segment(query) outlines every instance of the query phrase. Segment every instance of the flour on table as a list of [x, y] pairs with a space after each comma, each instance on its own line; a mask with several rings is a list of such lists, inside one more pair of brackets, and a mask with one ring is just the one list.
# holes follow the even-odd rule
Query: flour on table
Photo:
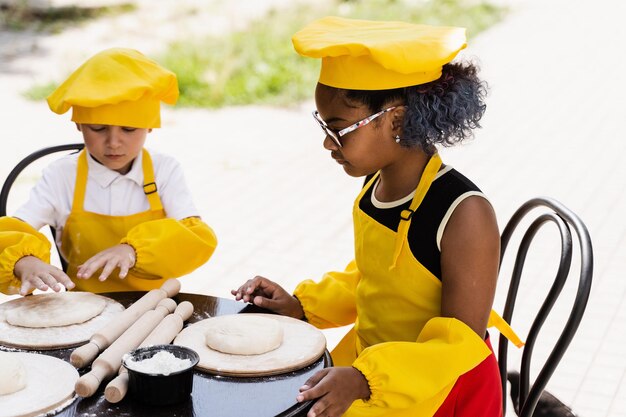
[[191, 360], [178, 358], [170, 352], [163, 350], [156, 352], [151, 358], [136, 361], [131, 358], [125, 359], [125, 365], [132, 370], [148, 374], [168, 375], [174, 372], [182, 371], [191, 367]]

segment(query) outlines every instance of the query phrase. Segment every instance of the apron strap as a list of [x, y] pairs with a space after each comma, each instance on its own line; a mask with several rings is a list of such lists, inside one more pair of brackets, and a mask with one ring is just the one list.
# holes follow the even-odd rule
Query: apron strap
[[82, 149], [78, 157], [77, 164], [77, 174], [75, 184], [75, 188], [72, 207], [73, 212], [83, 212], [83, 205], [86, 188], [88, 168], [87, 163], [87, 154], [85, 149]]
[[142, 154], [142, 164], [144, 180], [143, 189], [150, 205], [150, 211], [159, 211], [164, 210], [157, 190], [157, 186], [155, 181], [152, 160], [147, 150], [143, 149]]
[[388, 270], [391, 270], [395, 268], [399, 255], [406, 240], [412, 216], [414, 212], [419, 206], [430, 187], [442, 164], [442, 160], [437, 152], [430, 159], [423, 172], [410, 207], [401, 213], [401, 218], [396, 238], [396, 243], [391, 265]]
[[[148, 152], [143, 148], [142, 155], [142, 165], [144, 180], [143, 189], [150, 206], [150, 211], [162, 211], [163, 207], [157, 190], [157, 186], [155, 182], [152, 160]], [[77, 212], [82, 212], [86, 189], [88, 168], [86, 151], [83, 148], [78, 157], [77, 176], [76, 178], [74, 196], [73, 200], [72, 211]]]
[[509, 324], [497, 313], [493, 310], [491, 310], [488, 322], [487, 327], [497, 327], [495, 328], [518, 348], [524, 346], [524, 343], [513, 330]]

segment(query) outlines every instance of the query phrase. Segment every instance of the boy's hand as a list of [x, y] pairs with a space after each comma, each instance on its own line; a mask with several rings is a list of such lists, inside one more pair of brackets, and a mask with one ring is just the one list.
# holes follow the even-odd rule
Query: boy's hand
[[277, 284], [264, 277], [258, 276], [248, 281], [236, 290], [231, 290], [231, 294], [234, 295], [237, 301], [241, 300], [252, 303], [257, 306], [271, 310], [280, 314], [292, 317], [298, 319], [304, 319], [304, 312], [298, 299], [287, 292]]
[[33, 256], [26, 256], [17, 261], [14, 267], [14, 275], [20, 279], [22, 283], [20, 290], [20, 295], [24, 296], [36, 289], [44, 291], [51, 289], [56, 292], [62, 291], [63, 286], [68, 289], [72, 289], [76, 286], [67, 275], [60, 269], [52, 265], [48, 264]]
[[98, 270], [102, 268], [102, 271], [98, 279], [102, 281], [106, 280], [115, 268], [120, 267], [119, 278], [124, 279], [127, 275], [129, 270], [135, 265], [136, 259], [136, 254], [134, 248], [127, 244], [119, 244], [98, 253], [89, 259], [84, 263], [78, 267], [77, 277], [83, 279], [88, 279]]
[[364, 376], [356, 369], [352, 367], [332, 367], [321, 370], [306, 381], [304, 385], [300, 388], [300, 393], [296, 399], [300, 402], [317, 399], [307, 414], [307, 417], [326, 416], [341, 416], [350, 406], [356, 399], [368, 399], [371, 393], [368, 382]]

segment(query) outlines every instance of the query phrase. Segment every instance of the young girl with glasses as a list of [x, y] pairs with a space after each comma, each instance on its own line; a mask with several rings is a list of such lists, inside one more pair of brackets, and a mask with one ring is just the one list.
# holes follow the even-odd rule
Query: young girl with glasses
[[297, 397], [298, 401], [316, 400], [307, 416], [467, 416], [498, 417], [502, 415], [502, 391], [497, 365], [486, 328], [493, 325], [518, 344], [522, 344], [504, 321], [491, 310], [499, 266], [499, 232], [493, 208], [477, 186], [459, 172], [442, 163], [436, 147], [452, 145], [472, 136], [483, 114], [486, 89], [473, 64], [451, 62], [466, 45], [464, 28], [422, 26], [397, 22], [377, 22], [328, 17], [312, 23], [294, 35], [293, 44], [301, 55], [323, 59], [315, 96], [317, 109], [313, 115], [325, 134], [324, 146], [350, 176], [366, 177], [365, 185], [354, 203], [355, 258], [342, 272], [329, 272], [318, 282], [307, 280], [298, 285], [293, 296], [271, 280], [257, 276], [231, 292], [238, 299], [299, 319], [304, 319], [319, 328], [355, 325], [332, 352], [334, 367], [320, 371], [305, 383]]

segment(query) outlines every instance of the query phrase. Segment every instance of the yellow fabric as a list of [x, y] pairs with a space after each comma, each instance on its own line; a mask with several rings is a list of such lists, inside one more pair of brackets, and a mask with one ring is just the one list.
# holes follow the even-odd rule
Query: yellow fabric
[[357, 317], [355, 291], [361, 276], [356, 265], [356, 261], [352, 261], [343, 272], [334, 271], [326, 273], [321, 281], [317, 283], [312, 280], [305, 280], [298, 285], [294, 293], [305, 309], [305, 315], [308, 322], [318, 328], [330, 328], [353, 324]]
[[408, 415], [418, 417], [431, 417], [443, 402], [459, 376], [471, 370], [492, 353], [484, 341], [470, 328], [461, 321], [452, 318], [434, 317], [426, 323], [415, 342], [390, 342], [380, 343], [364, 349], [352, 365], [367, 377], [372, 394], [368, 401], [357, 400], [344, 416], [371, 416]]
[[[76, 284], [76, 290], [95, 292], [146, 290], [160, 287], [166, 279], [178, 277], [191, 271], [206, 262], [212, 254], [216, 246], [216, 239], [211, 229], [199, 219], [188, 218], [182, 221], [166, 218], [158, 193], [153, 185], [154, 177], [151, 159], [147, 151], [143, 149], [143, 167], [145, 187], [150, 205], [150, 210], [127, 216], [112, 216], [83, 211], [83, 205], [87, 176], [87, 154], [83, 150], [78, 159], [77, 177], [72, 210], [63, 230], [61, 249], [68, 264], [68, 274]], [[114, 271], [105, 282], [99, 282], [97, 273], [89, 280], [75, 279], [78, 266], [97, 253], [120, 243], [127, 243], [134, 247], [137, 254], [136, 263], [124, 280], [117, 276], [118, 270]]]
[[89, 59], [68, 77], [47, 99], [50, 108], [54, 113], [62, 114], [73, 108], [72, 120], [77, 123], [100, 124], [142, 128], [160, 128], [160, 101], [172, 105], [176, 103], [179, 93], [176, 75], [133, 49], [113, 48], [102, 51]]
[[525, 344], [513, 330], [507, 322], [496, 312], [492, 310], [489, 317], [487, 327], [493, 327], [497, 328], [500, 332], [502, 334], [517, 347], [520, 348]]
[[15, 263], [22, 258], [26, 256], [34, 256], [48, 263], [50, 260], [50, 253], [51, 245], [47, 237], [33, 228], [27, 223], [15, 218], [9, 217], [0, 217], [0, 292], [7, 294], [18, 294], [22, 283], [14, 274]]
[[441, 76], [442, 66], [452, 61], [461, 49], [466, 47], [466, 32], [465, 28], [410, 24], [403, 22], [358, 20], [329, 16], [311, 23], [293, 35], [292, 40], [295, 50], [302, 56], [322, 59], [319, 82], [332, 87], [349, 89], [372, 90], [390, 89], [423, 84], [437, 79]]
[[[362, 190], [353, 207], [355, 238], [355, 259], [343, 273], [329, 273], [317, 284], [306, 280], [296, 288], [295, 294], [301, 302], [307, 318], [312, 324], [322, 327], [335, 323], [341, 326], [352, 322], [357, 311], [354, 327], [332, 352], [333, 361], [339, 366], [354, 366], [362, 372], [370, 384], [371, 398], [367, 401], [355, 401], [345, 416], [432, 416], [445, 399], [459, 377], [479, 364], [491, 353], [485, 342], [460, 320], [441, 317], [441, 281], [415, 259], [406, 240], [410, 219], [395, 232], [372, 219], [359, 208], [359, 201], [376, 180], [375, 176]], [[428, 162], [416, 191], [411, 208], [416, 209], [429, 188], [441, 165], [440, 155], [436, 154]]]
[[133, 270], [135, 274], [150, 275], [157, 274], [162, 277], [178, 277], [190, 273], [207, 261], [213, 253], [217, 245], [217, 239], [212, 229], [200, 219], [191, 217], [178, 221], [172, 218], [151, 221], [137, 225], [129, 231], [127, 236], [119, 243], [127, 243], [135, 248], [137, 253], [137, 263]]
[[[429, 188], [432, 180], [430, 182], [420, 181], [417, 188], [413, 199], [408, 209], [409, 213], [405, 218], [409, 218], [409, 221], [401, 221], [398, 227], [398, 232], [399, 238], [396, 239], [394, 251], [390, 270], [396, 267], [397, 260], [404, 245], [406, 240], [407, 239], [403, 238], [407, 236], [410, 224], [410, 215], [414, 212], [421, 203]], [[434, 178], [440, 169], [442, 162], [439, 154], [434, 154], [423, 171], [422, 178]]]

